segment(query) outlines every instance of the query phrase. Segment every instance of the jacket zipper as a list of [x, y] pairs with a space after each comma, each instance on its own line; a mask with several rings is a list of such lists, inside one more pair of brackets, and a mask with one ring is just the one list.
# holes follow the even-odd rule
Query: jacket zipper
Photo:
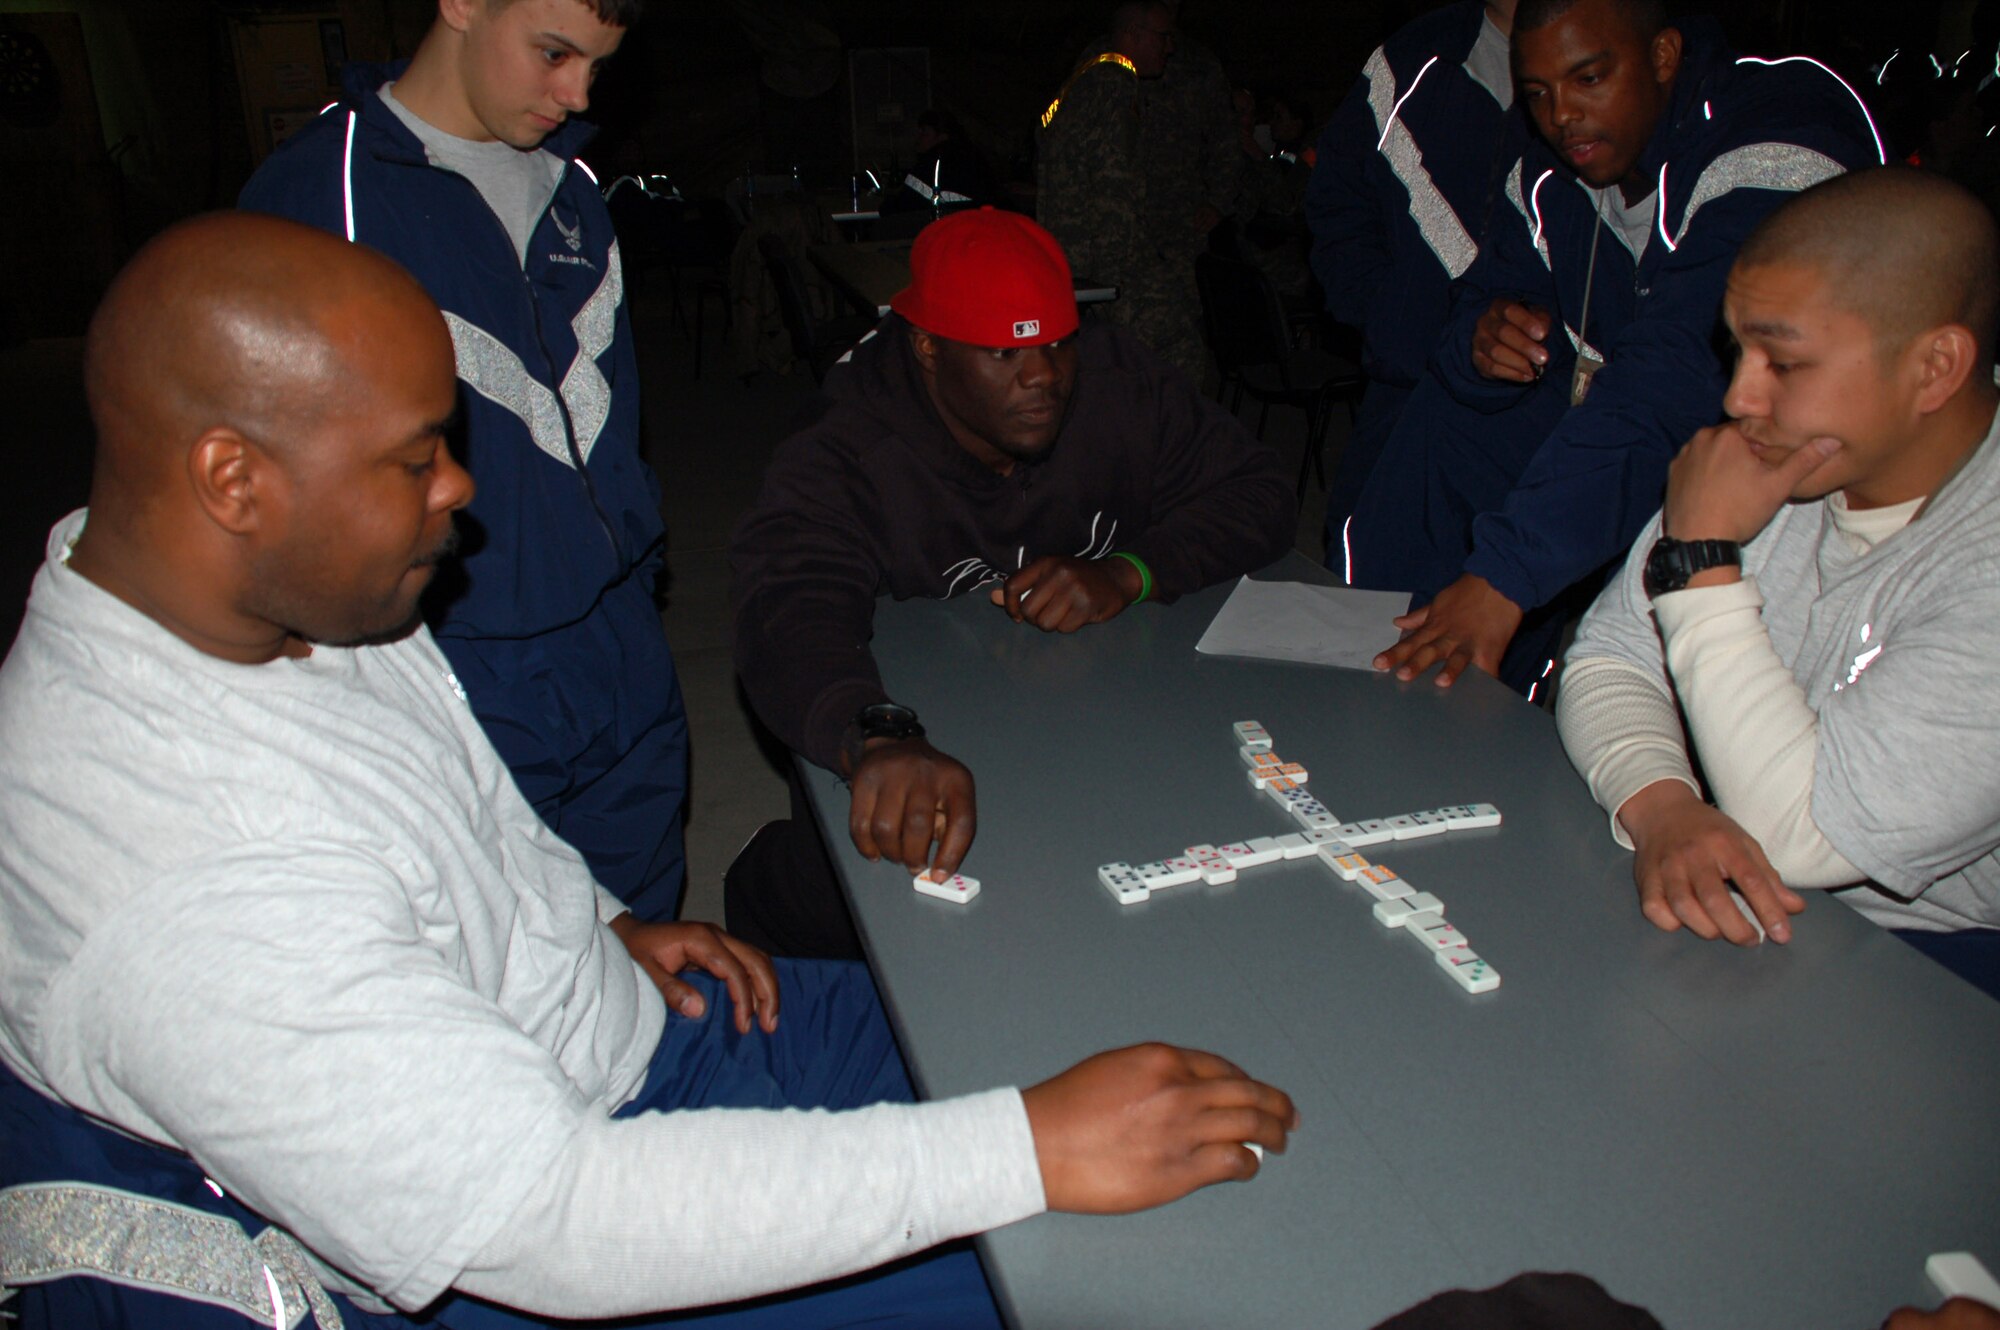
[[[600, 502], [585, 459], [581, 454], [569, 408], [557, 381], [553, 393], [564, 428], [566, 448], [584, 489], [586, 497], [615, 558], [622, 563], [623, 557], [612, 525]], [[543, 334], [540, 302], [532, 280], [523, 269], [523, 275], [531, 305], [537, 345], [553, 376], [553, 359]], [[576, 354], [581, 357], [583, 351], [580, 345]]]
[[[573, 421], [558, 378], [554, 374], [554, 362], [544, 334], [541, 304], [532, 279], [524, 262], [521, 267], [521, 277], [529, 303], [536, 344], [549, 375], [548, 383], [563, 425], [566, 451], [579, 478], [587, 500], [616, 562], [623, 564], [625, 560], [610, 519], [603, 509], [577, 440]], [[479, 197], [482, 207], [499, 232], [509, 252], [514, 251], [512, 238], [471, 180], [459, 175], [460, 180]], [[543, 211], [545, 216], [552, 207], [568, 174], [569, 165], [566, 161], [564, 172]], [[584, 354], [579, 343], [577, 356]], [[535, 229], [539, 231], [539, 217]]]
[[[529, 303], [537, 348], [550, 375], [549, 385], [563, 424], [566, 451], [583, 489], [587, 501], [616, 563], [621, 565], [621, 574], [629, 570], [613, 526], [601, 503], [577, 440], [573, 421], [559, 381], [554, 378], [553, 358], [544, 335], [540, 302], [524, 261], [519, 267]], [[512, 237], [471, 180], [460, 173], [432, 162], [427, 153], [420, 150], [420, 156], [409, 163], [453, 175], [472, 191], [498, 232], [507, 252], [514, 253]], [[552, 209], [573, 164], [565, 159], [563, 170], [543, 210], [544, 216]], [[580, 343], [576, 354], [583, 353]]]

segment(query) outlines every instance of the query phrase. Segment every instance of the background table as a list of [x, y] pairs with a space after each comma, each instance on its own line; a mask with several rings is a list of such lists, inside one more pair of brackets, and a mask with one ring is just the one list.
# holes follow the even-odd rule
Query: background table
[[[938, 746], [965, 761], [978, 779], [980, 833], [965, 866], [984, 892], [964, 907], [916, 896], [900, 868], [861, 861], [845, 835], [846, 791], [817, 768], [809, 782], [910, 1065], [930, 1097], [1038, 1080], [1102, 1048], [1155, 1038], [1218, 1051], [1295, 1096], [1304, 1125], [1258, 1177], [1131, 1218], [1044, 1216], [981, 1239], [989, 1271], [1012, 1317], [1022, 1326], [1366, 1326], [1443, 1288], [1490, 1285], [1525, 1269], [1583, 1271], [1677, 1330], [1875, 1325], [1894, 1304], [1930, 1298], [1921, 1270], [1929, 1253], [1967, 1248], [2000, 1270], [2000, 1006], [1831, 899], [1813, 898], [1789, 946], [1748, 950], [1657, 932], [1638, 914], [1628, 861], [1561, 751], [1551, 718], [1480, 675], [1447, 690], [1357, 672], [1200, 657], [1192, 647], [1228, 592], [1220, 586], [1169, 607], [1143, 606], [1066, 639], [1012, 623], [983, 599], [879, 604], [876, 649], [891, 696], [918, 709]], [[1121, 908], [1094, 877], [1099, 862], [1158, 858], [1190, 844], [1295, 830], [1273, 802], [1247, 785], [1229, 726], [1260, 719], [1321, 799], [1347, 820], [1483, 800], [1502, 807], [1504, 826], [1368, 850], [1446, 903], [1448, 916], [1504, 976], [1497, 992], [1466, 995], [1415, 940], [1375, 923], [1367, 896], [1310, 859], [1245, 871], [1228, 887], [1183, 886]]]

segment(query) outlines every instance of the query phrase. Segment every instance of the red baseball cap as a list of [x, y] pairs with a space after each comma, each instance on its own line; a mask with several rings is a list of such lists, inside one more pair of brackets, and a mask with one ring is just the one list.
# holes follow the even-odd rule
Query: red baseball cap
[[892, 298], [891, 308], [911, 323], [938, 336], [983, 347], [1039, 345], [1071, 335], [1079, 323], [1070, 266], [1055, 237], [1030, 219], [1017, 213], [984, 207], [940, 218], [919, 232], [911, 252], [912, 284]]

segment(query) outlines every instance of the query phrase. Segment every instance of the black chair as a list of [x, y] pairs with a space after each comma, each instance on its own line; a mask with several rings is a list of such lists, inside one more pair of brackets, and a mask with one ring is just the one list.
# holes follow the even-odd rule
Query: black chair
[[[695, 379], [701, 378], [704, 355], [705, 311], [711, 297], [721, 304], [725, 338], [732, 318], [728, 271], [739, 228], [720, 199], [691, 199], [683, 196], [664, 176], [621, 176], [604, 190], [624, 254], [628, 280], [635, 282], [646, 269], [660, 265], [667, 269], [671, 296], [670, 325], [693, 338]], [[686, 289], [692, 281], [693, 324], [689, 326]]]
[[795, 357], [811, 370], [816, 383], [822, 383], [828, 369], [875, 326], [875, 321], [851, 315], [824, 319], [815, 314], [808, 280], [799, 259], [780, 235], [768, 233], [758, 237], [758, 249], [776, 293], [780, 313]]
[[683, 295], [683, 276], [692, 277], [694, 376], [698, 380], [702, 373], [706, 307], [710, 298], [717, 300], [723, 312], [723, 336], [727, 339], [733, 318], [729, 276], [730, 261], [740, 229], [720, 199], [691, 199], [672, 217], [662, 238], [663, 257], [671, 273], [673, 320], [685, 331], [687, 326]]
[[1262, 439], [1271, 405], [1296, 406], [1306, 413], [1307, 437], [1296, 489], [1302, 499], [1309, 474], [1316, 473], [1322, 490], [1327, 483], [1322, 449], [1335, 400], [1344, 400], [1352, 423], [1355, 403], [1366, 381], [1356, 362], [1319, 349], [1294, 347], [1289, 334], [1289, 322], [1280, 297], [1268, 277], [1251, 263], [1204, 252], [1195, 262], [1206, 339], [1219, 369], [1218, 400], [1230, 391], [1229, 408], [1237, 411], [1246, 392], [1261, 404], [1255, 434]]

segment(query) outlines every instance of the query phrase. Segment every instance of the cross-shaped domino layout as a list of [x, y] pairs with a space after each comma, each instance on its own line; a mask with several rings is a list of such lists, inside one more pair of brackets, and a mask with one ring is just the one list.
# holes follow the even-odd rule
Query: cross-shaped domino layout
[[1279, 757], [1268, 731], [1257, 721], [1241, 721], [1232, 727], [1248, 780], [1298, 823], [1300, 831], [1275, 837], [1263, 836], [1187, 847], [1180, 854], [1139, 864], [1118, 861], [1098, 867], [1099, 880], [1121, 906], [1141, 904], [1162, 889], [1200, 880], [1211, 886], [1232, 882], [1239, 873], [1280, 861], [1316, 857], [1339, 879], [1357, 885], [1373, 899], [1373, 914], [1384, 926], [1403, 930], [1432, 953], [1438, 965], [1469, 993], [1485, 993], [1500, 986], [1500, 974], [1473, 950], [1464, 934], [1446, 921], [1443, 902], [1362, 853], [1363, 848], [1501, 825], [1501, 813], [1493, 804], [1467, 804], [1345, 823], [1307, 790], [1307, 768]]

